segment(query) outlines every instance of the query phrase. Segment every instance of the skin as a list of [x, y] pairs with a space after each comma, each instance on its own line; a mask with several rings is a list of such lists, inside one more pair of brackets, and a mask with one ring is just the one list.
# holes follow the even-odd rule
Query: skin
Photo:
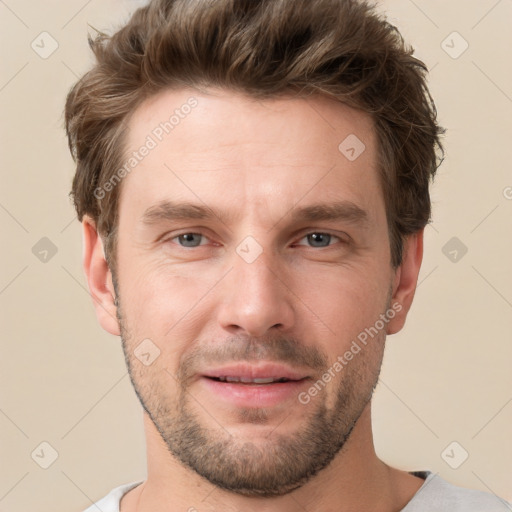
[[[129, 120], [128, 151], [139, 149], [153, 129], [193, 95], [199, 103], [122, 181], [119, 208], [117, 271], [113, 276], [104, 258], [102, 242], [90, 217], [83, 218], [84, 266], [99, 322], [106, 331], [121, 338], [131, 378], [143, 406], [149, 478], [122, 498], [121, 512], [194, 510], [291, 512], [296, 511], [402, 510], [424, 481], [387, 465], [375, 455], [371, 425], [371, 395], [379, 376], [386, 335], [398, 332], [403, 326], [414, 296], [423, 250], [423, 232], [411, 236], [405, 241], [403, 262], [396, 270], [392, 267], [384, 200], [377, 170], [377, 141], [370, 116], [322, 96], [299, 99], [289, 97], [260, 101], [229, 91], [210, 89], [202, 92], [182, 89], [162, 92], [143, 103]], [[368, 344], [305, 405], [294, 396], [270, 407], [241, 407], [218, 399], [198, 376], [213, 361], [247, 360], [284, 361], [311, 377], [302, 390], [308, 390], [366, 328], [372, 326], [393, 304], [400, 309]], [[161, 220], [149, 226], [141, 221], [144, 211], [163, 200], [186, 201], [218, 209], [229, 218]], [[348, 201], [365, 212], [366, 222], [343, 219], [298, 222], [296, 208], [335, 201]], [[297, 470], [295, 481], [282, 481], [273, 489], [236, 489], [208, 479], [208, 470], [226, 476], [228, 467], [251, 483], [266, 474], [274, 482], [289, 465]], [[208, 453], [187, 437], [193, 424], [204, 434], [203, 446], [220, 448], [228, 463], [208, 465]], [[319, 458], [312, 474], [299, 478], [302, 451], [306, 455], [303, 465], [313, 460], [314, 447], [332, 443], [330, 460]], [[354, 134], [366, 145], [362, 155], [350, 162], [337, 148], [349, 134]], [[142, 340], [149, 338], [161, 352], [150, 365], [141, 364], [134, 351]], [[250, 264], [235, 251], [247, 236], [252, 236], [262, 251]], [[185, 441], [202, 454], [196, 463], [204, 474], [183, 462]], [[183, 233], [200, 233], [198, 247], [183, 247]], [[307, 234], [313, 233], [330, 233], [320, 245]]]

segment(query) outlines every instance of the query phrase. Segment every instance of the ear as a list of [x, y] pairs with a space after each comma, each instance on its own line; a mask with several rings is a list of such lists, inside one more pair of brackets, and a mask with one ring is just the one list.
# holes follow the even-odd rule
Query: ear
[[88, 216], [84, 216], [82, 221], [83, 247], [83, 265], [99, 323], [108, 332], [119, 337], [120, 333], [118, 321], [116, 316], [115, 293], [113, 285], [111, 272], [107, 264], [104, 253], [103, 244], [101, 238], [97, 232], [94, 221]]
[[417, 285], [417, 281], [423, 257], [423, 239], [424, 229], [407, 237], [404, 243], [403, 252], [403, 259], [401, 265], [396, 269], [391, 302], [392, 308], [398, 313], [388, 322], [387, 334], [391, 335], [400, 331], [404, 326], [407, 314], [412, 304]]

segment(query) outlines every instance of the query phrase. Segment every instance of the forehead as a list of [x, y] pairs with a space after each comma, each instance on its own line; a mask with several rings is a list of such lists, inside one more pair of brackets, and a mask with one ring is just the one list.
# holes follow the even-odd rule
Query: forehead
[[131, 158], [122, 186], [120, 210], [137, 210], [139, 216], [152, 204], [171, 199], [202, 201], [210, 206], [223, 204], [247, 210], [253, 205], [269, 209], [268, 214], [279, 215], [278, 208], [289, 208], [300, 200], [305, 207], [310, 200], [316, 204], [319, 198], [350, 201], [372, 212], [382, 198], [377, 170], [375, 130], [369, 115], [334, 100], [318, 95], [302, 98], [288, 96], [272, 99], [258, 100], [239, 93], [217, 89], [202, 91], [181, 89], [163, 91], [145, 101], [130, 118], [126, 144], [125, 165]]
[[[247, 136], [250, 132], [252, 142], [268, 143], [274, 140], [277, 145], [286, 139], [290, 144], [290, 148], [298, 158], [315, 144], [321, 144], [331, 151], [333, 139], [342, 143], [341, 137], [352, 134], [360, 138], [371, 152], [374, 141], [374, 129], [372, 117], [363, 111], [352, 108], [338, 101], [319, 94], [303, 97], [287, 95], [262, 100], [237, 92], [214, 87], [201, 91], [194, 89], [164, 90], [143, 102], [132, 115], [129, 121], [128, 147], [135, 148], [149, 136], [159, 144], [172, 146], [173, 139], [178, 143], [180, 152], [196, 153], [199, 146], [214, 145], [221, 141], [225, 143], [248, 142]], [[206, 130], [211, 130], [208, 137], [204, 137]], [[297, 154], [297, 149], [304, 150]]]

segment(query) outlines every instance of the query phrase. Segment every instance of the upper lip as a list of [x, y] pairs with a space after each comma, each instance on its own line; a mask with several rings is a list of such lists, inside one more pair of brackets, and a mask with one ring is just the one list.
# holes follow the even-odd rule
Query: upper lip
[[285, 378], [291, 380], [300, 380], [309, 377], [306, 373], [296, 370], [285, 365], [274, 363], [265, 363], [256, 365], [248, 364], [242, 364], [238, 363], [207, 370], [203, 374], [203, 376], [212, 378], [227, 377], [235, 377], [251, 379], [269, 378], [278, 379]]

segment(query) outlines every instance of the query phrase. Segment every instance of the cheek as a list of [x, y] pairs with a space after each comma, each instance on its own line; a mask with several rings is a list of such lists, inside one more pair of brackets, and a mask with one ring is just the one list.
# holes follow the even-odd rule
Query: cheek
[[125, 265], [121, 279], [121, 295], [123, 314], [132, 334], [138, 339], [149, 338], [155, 340], [162, 350], [179, 350], [176, 339], [182, 340], [188, 344], [198, 337], [202, 327], [198, 321], [198, 315], [204, 315], [204, 309], [208, 301], [204, 297], [209, 297], [219, 279], [213, 269], [192, 273], [180, 272], [177, 267], [144, 261], [143, 265]]
[[326, 337], [323, 341], [327, 350], [334, 358], [339, 354], [343, 353], [345, 349], [364, 329], [374, 325], [379, 316], [386, 309], [389, 290], [389, 283], [383, 275], [382, 270], [373, 272], [368, 266], [356, 268], [346, 266], [337, 268], [325, 268], [297, 281], [297, 295], [307, 308], [299, 305], [300, 309], [308, 313], [312, 323], [318, 324], [317, 332], [325, 332]]

